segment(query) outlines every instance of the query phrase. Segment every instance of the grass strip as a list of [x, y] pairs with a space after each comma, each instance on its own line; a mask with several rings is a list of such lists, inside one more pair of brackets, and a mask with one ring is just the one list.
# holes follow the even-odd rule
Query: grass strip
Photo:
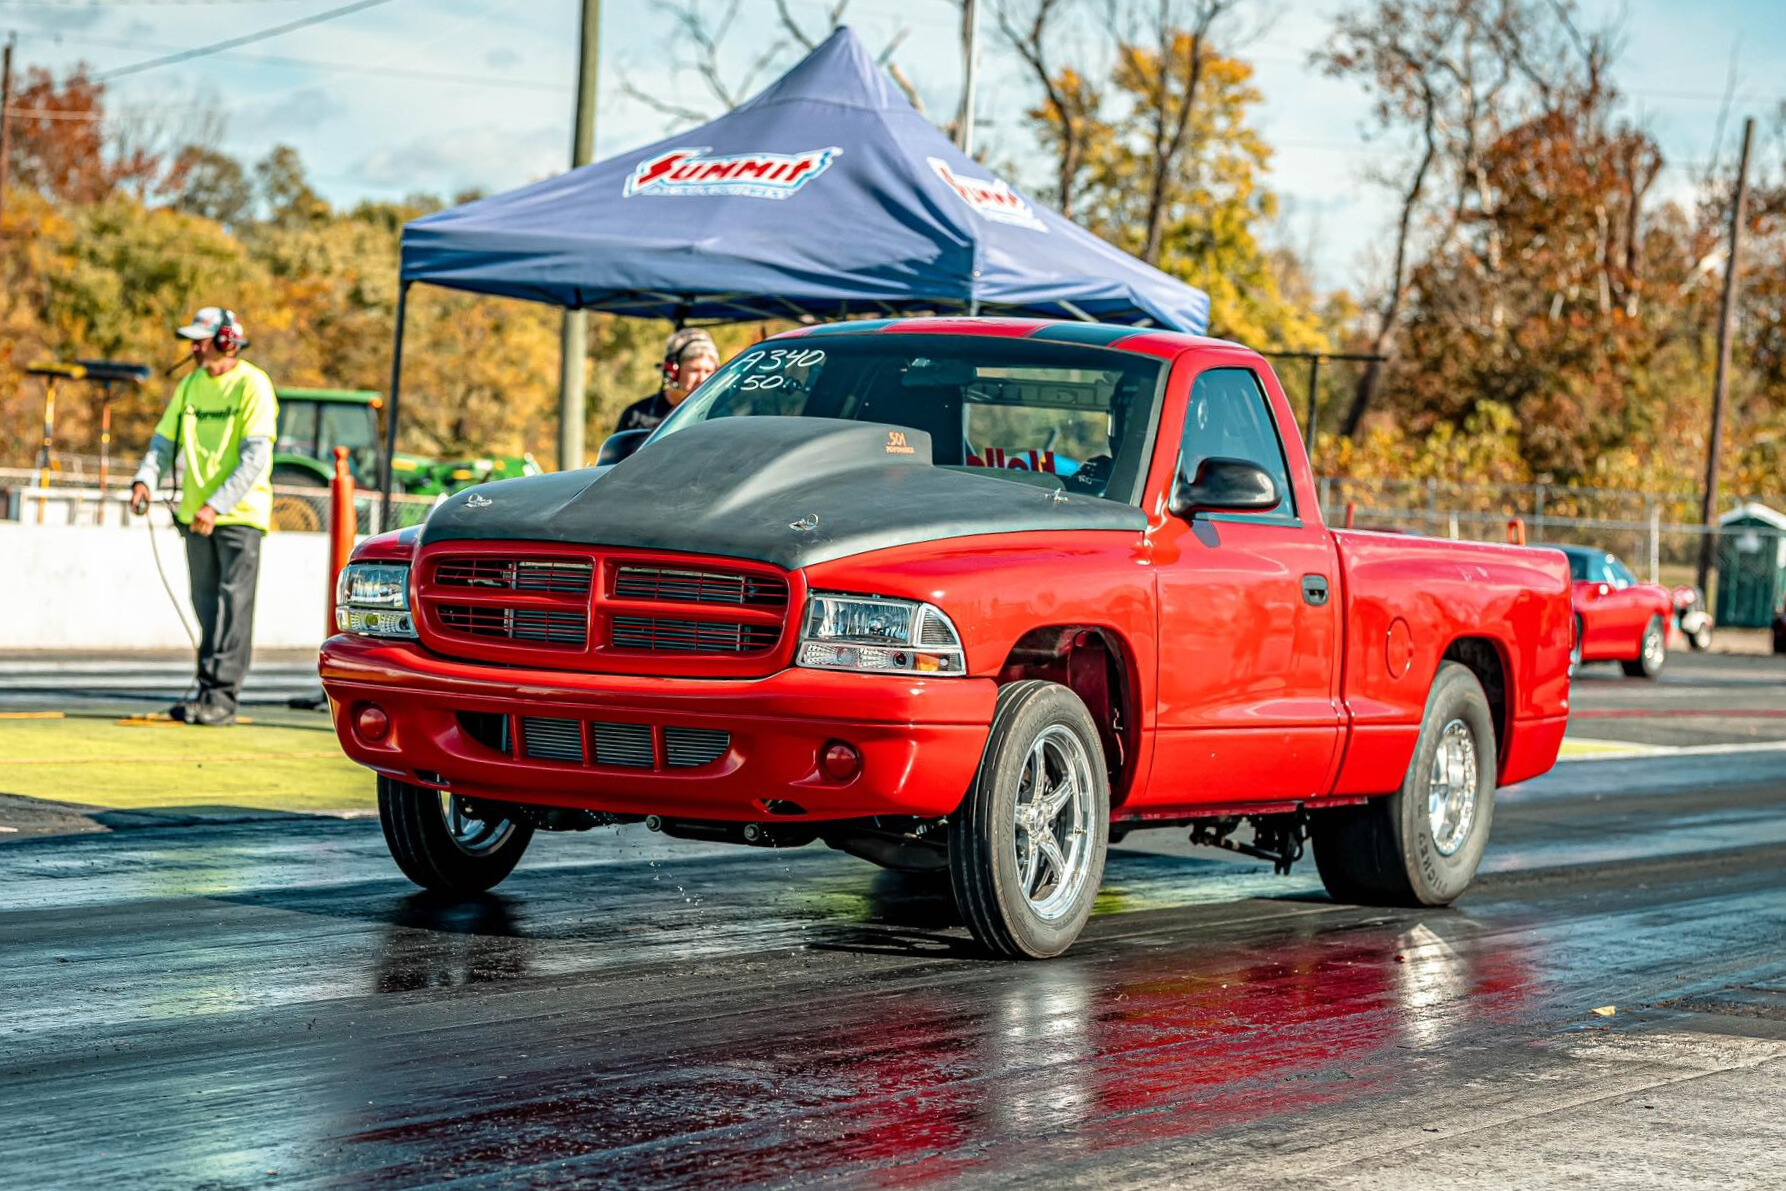
[[0, 792], [123, 810], [149, 810], [201, 806], [296, 812], [372, 809], [376, 804], [373, 775], [344, 757], [330, 734], [320, 729], [257, 725], [219, 729], [183, 725], [154, 733], [110, 719], [65, 718], [0, 721]]

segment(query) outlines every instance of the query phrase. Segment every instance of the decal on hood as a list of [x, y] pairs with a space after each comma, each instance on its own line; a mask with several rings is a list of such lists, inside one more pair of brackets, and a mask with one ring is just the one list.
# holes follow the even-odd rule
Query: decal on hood
[[955, 173], [945, 161], [933, 157], [927, 159], [933, 171], [946, 184], [974, 211], [992, 221], [1018, 226], [1045, 233], [1047, 229], [1026, 199], [1000, 178], [985, 179], [963, 176]]
[[625, 184], [623, 195], [738, 196], [781, 200], [791, 196], [828, 169], [842, 150], [834, 145], [793, 154], [755, 153], [709, 156], [709, 147], [685, 147], [673, 149], [639, 162]]

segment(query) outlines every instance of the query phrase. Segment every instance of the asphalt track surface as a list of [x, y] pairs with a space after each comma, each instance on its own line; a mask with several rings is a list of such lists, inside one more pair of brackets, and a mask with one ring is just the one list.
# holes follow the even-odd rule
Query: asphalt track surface
[[[1068, 956], [1036, 965], [981, 959], [936, 888], [821, 849], [758, 851], [666, 841], [637, 829], [539, 838], [518, 872], [490, 898], [442, 902], [416, 893], [395, 874], [373, 822], [313, 820], [152, 829], [20, 842], [0, 852], [0, 1187], [1244, 1187], [1781, 1187], [1786, 1132], [1786, 747], [1741, 742], [1749, 730], [1725, 715], [1733, 748], [1570, 764], [1499, 797], [1484, 875], [1454, 909], [1388, 910], [1333, 904], [1305, 865], [1288, 878], [1183, 845], [1176, 832], [1137, 833], [1112, 853], [1099, 913]], [[1774, 706], [1784, 670], [1683, 666], [1680, 690], [1583, 676], [1576, 704], [1700, 715]]]

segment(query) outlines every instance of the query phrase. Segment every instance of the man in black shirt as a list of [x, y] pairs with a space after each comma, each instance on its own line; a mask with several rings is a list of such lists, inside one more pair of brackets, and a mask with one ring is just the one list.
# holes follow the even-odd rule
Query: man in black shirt
[[652, 430], [696, 388], [716, 371], [720, 361], [717, 347], [706, 331], [696, 328], [686, 328], [674, 332], [667, 342], [662, 366], [663, 382], [659, 392], [627, 407], [618, 420], [615, 432], [640, 429]]

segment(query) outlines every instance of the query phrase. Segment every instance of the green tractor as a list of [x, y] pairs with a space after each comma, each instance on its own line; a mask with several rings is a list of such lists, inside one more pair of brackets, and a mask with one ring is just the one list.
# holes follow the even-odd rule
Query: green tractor
[[[326, 499], [322, 491], [312, 494], [300, 490], [326, 490], [334, 473], [334, 447], [347, 447], [349, 469], [360, 491], [377, 491], [383, 454], [378, 415], [383, 406], [382, 394], [368, 390], [281, 389], [272, 473], [275, 492], [274, 521], [281, 530], [320, 531], [326, 522]], [[399, 452], [392, 460], [393, 491], [406, 496], [439, 497], [485, 481], [537, 474], [540, 470], [531, 456], [483, 458], [445, 463]], [[420, 522], [428, 508], [416, 501], [399, 505], [398, 524]]]

